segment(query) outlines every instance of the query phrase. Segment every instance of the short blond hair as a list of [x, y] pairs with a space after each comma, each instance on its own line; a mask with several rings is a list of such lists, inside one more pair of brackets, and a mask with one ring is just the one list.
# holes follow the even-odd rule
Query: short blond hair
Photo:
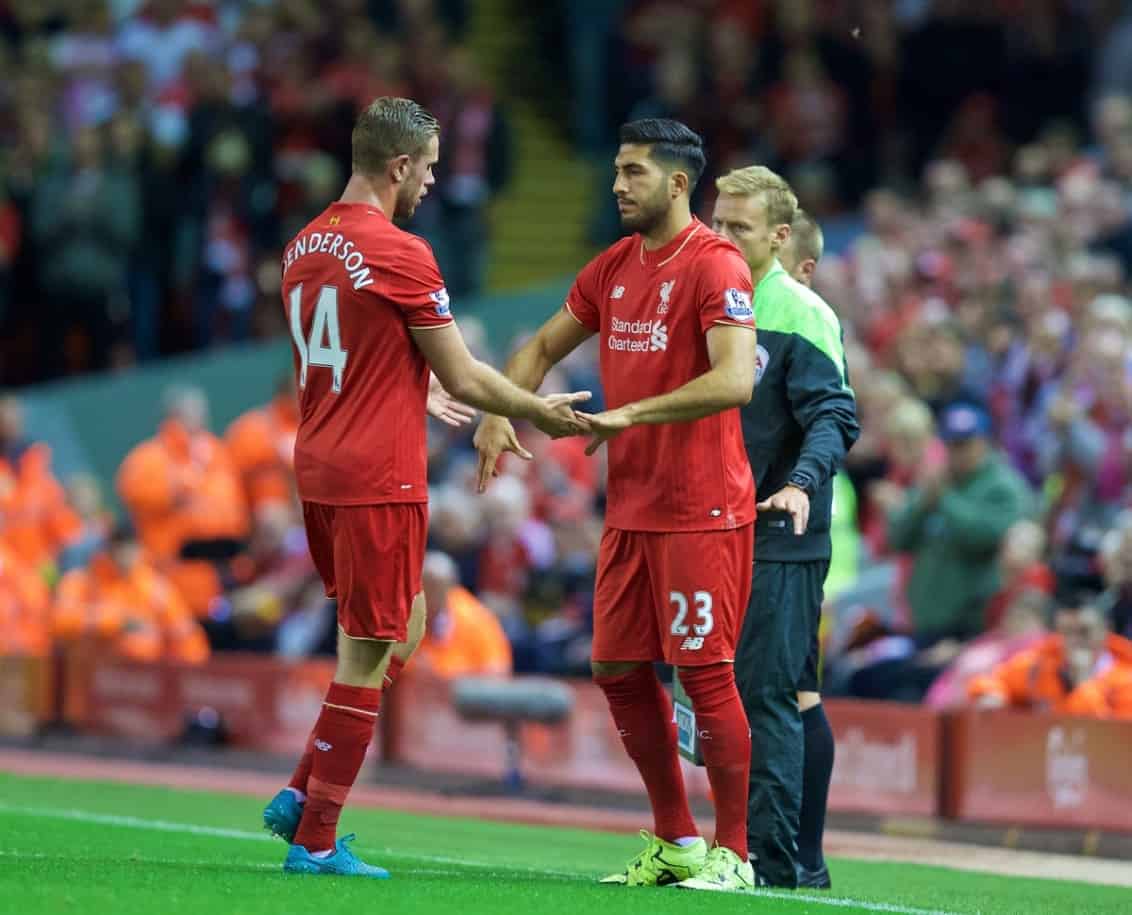
[[799, 263], [809, 258], [816, 262], [820, 261], [824, 250], [824, 236], [819, 224], [808, 213], [798, 206], [792, 224], [791, 236]]
[[749, 166], [741, 169], [736, 169], [717, 179], [716, 186], [720, 193], [736, 196], [747, 196], [762, 195], [766, 206], [767, 221], [769, 225], [793, 224], [798, 204], [797, 198], [787, 181], [777, 174], [764, 166]]

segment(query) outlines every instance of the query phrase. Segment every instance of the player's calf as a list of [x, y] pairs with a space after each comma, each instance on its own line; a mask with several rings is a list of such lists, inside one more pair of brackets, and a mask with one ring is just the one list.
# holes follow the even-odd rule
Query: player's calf
[[626, 751], [638, 769], [646, 788], [654, 816], [656, 834], [666, 841], [691, 840], [699, 836], [688, 802], [677, 750], [677, 741], [671, 703], [650, 664], [620, 665], [611, 669], [618, 672], [610, 675], [610, 666], [594, 662], [595, 681], [605, 694]]
[[729, 849], [742, 861], [747, 861], [747, 812], [751, 741], [749, 725], [735, 683], [733, 665], [725, 662], [698, 667], [679, 667], [678, 675], [692, 705], [695, 716], [698, 743], [702, 750], [705, 765], [715, 800], [716, 814], [716, 844]]

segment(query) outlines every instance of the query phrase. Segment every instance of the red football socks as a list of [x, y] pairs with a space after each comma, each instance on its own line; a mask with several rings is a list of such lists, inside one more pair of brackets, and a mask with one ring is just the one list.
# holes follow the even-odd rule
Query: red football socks
[[749, 725], [735, 684], [733, 665], [722, 663], [699, 667], [680, 667], [678, 674], [694, 710], [699, 743], [714, 797], [716, 812], [716, 844], [732, 849], [743, 861], [748, 859], [747, 826], [751, 738]]
[[[303, 799], [307, 795], [308, 781], [311, 773], [313, 758], [313, 746], [314, 734], [312, 730], [303, 753], [287, 786], [298, 792]], [[396, 680], [404, 666], [406, 662], [395, 656], [391, 656], [388, 667], [383, 680], [383, 690], [387, 690]]]
[[287, 786], [298, 792], [304, 799], [307, 792], [309, 778], [311, 771], [313, 759], [313, 743], [314, 735], [313, 730], [308, 739], [304, 751]]
[[364, 760], [367, 748], [372, 740], [381, 697], [381, 690], [346, 685], [335, 682], [330, 685], [319, 717], [311, 736], [310, 746], [312, 759], [306, 788], [307, 800], [294, 842], [313, 853], [331, 850], [335, 847], [336, 829], [342, 808]]
[[627, 753], [637, 766], [646, 788], [654, 815], [656, 835], [668, 841], [699, 835], [690, 810], [678, 756], [676, 732], [671, 705], [667, 694], [650, 665], [641, 665], [628, 674], [614, 677], [596, 677], [595, 681], [605, 694]]

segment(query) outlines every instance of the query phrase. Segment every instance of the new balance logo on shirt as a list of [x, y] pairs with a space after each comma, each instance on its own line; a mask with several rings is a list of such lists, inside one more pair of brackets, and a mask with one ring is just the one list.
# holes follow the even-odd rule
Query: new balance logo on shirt
[[331, 744], [322, 740], [316, 739], [314, 743], [315, 748], [323, 752], [328, 752], [333, 748]]

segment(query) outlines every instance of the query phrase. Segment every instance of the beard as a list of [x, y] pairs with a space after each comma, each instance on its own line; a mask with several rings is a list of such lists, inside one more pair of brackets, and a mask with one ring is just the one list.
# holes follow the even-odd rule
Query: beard
[[646, 235], [661, 224], [667, 216], [671, 204], [662, 186], [653, 197], [637, 203], [637, 211], [632, 214], [621, 214], [621, 225], [625, 230]]
[[407, 219], [413, 216], [420, 201], [421, 185], [418, 183], [411, 187], [404, 185], [400, 188], [395, 202], [394, 219]]

